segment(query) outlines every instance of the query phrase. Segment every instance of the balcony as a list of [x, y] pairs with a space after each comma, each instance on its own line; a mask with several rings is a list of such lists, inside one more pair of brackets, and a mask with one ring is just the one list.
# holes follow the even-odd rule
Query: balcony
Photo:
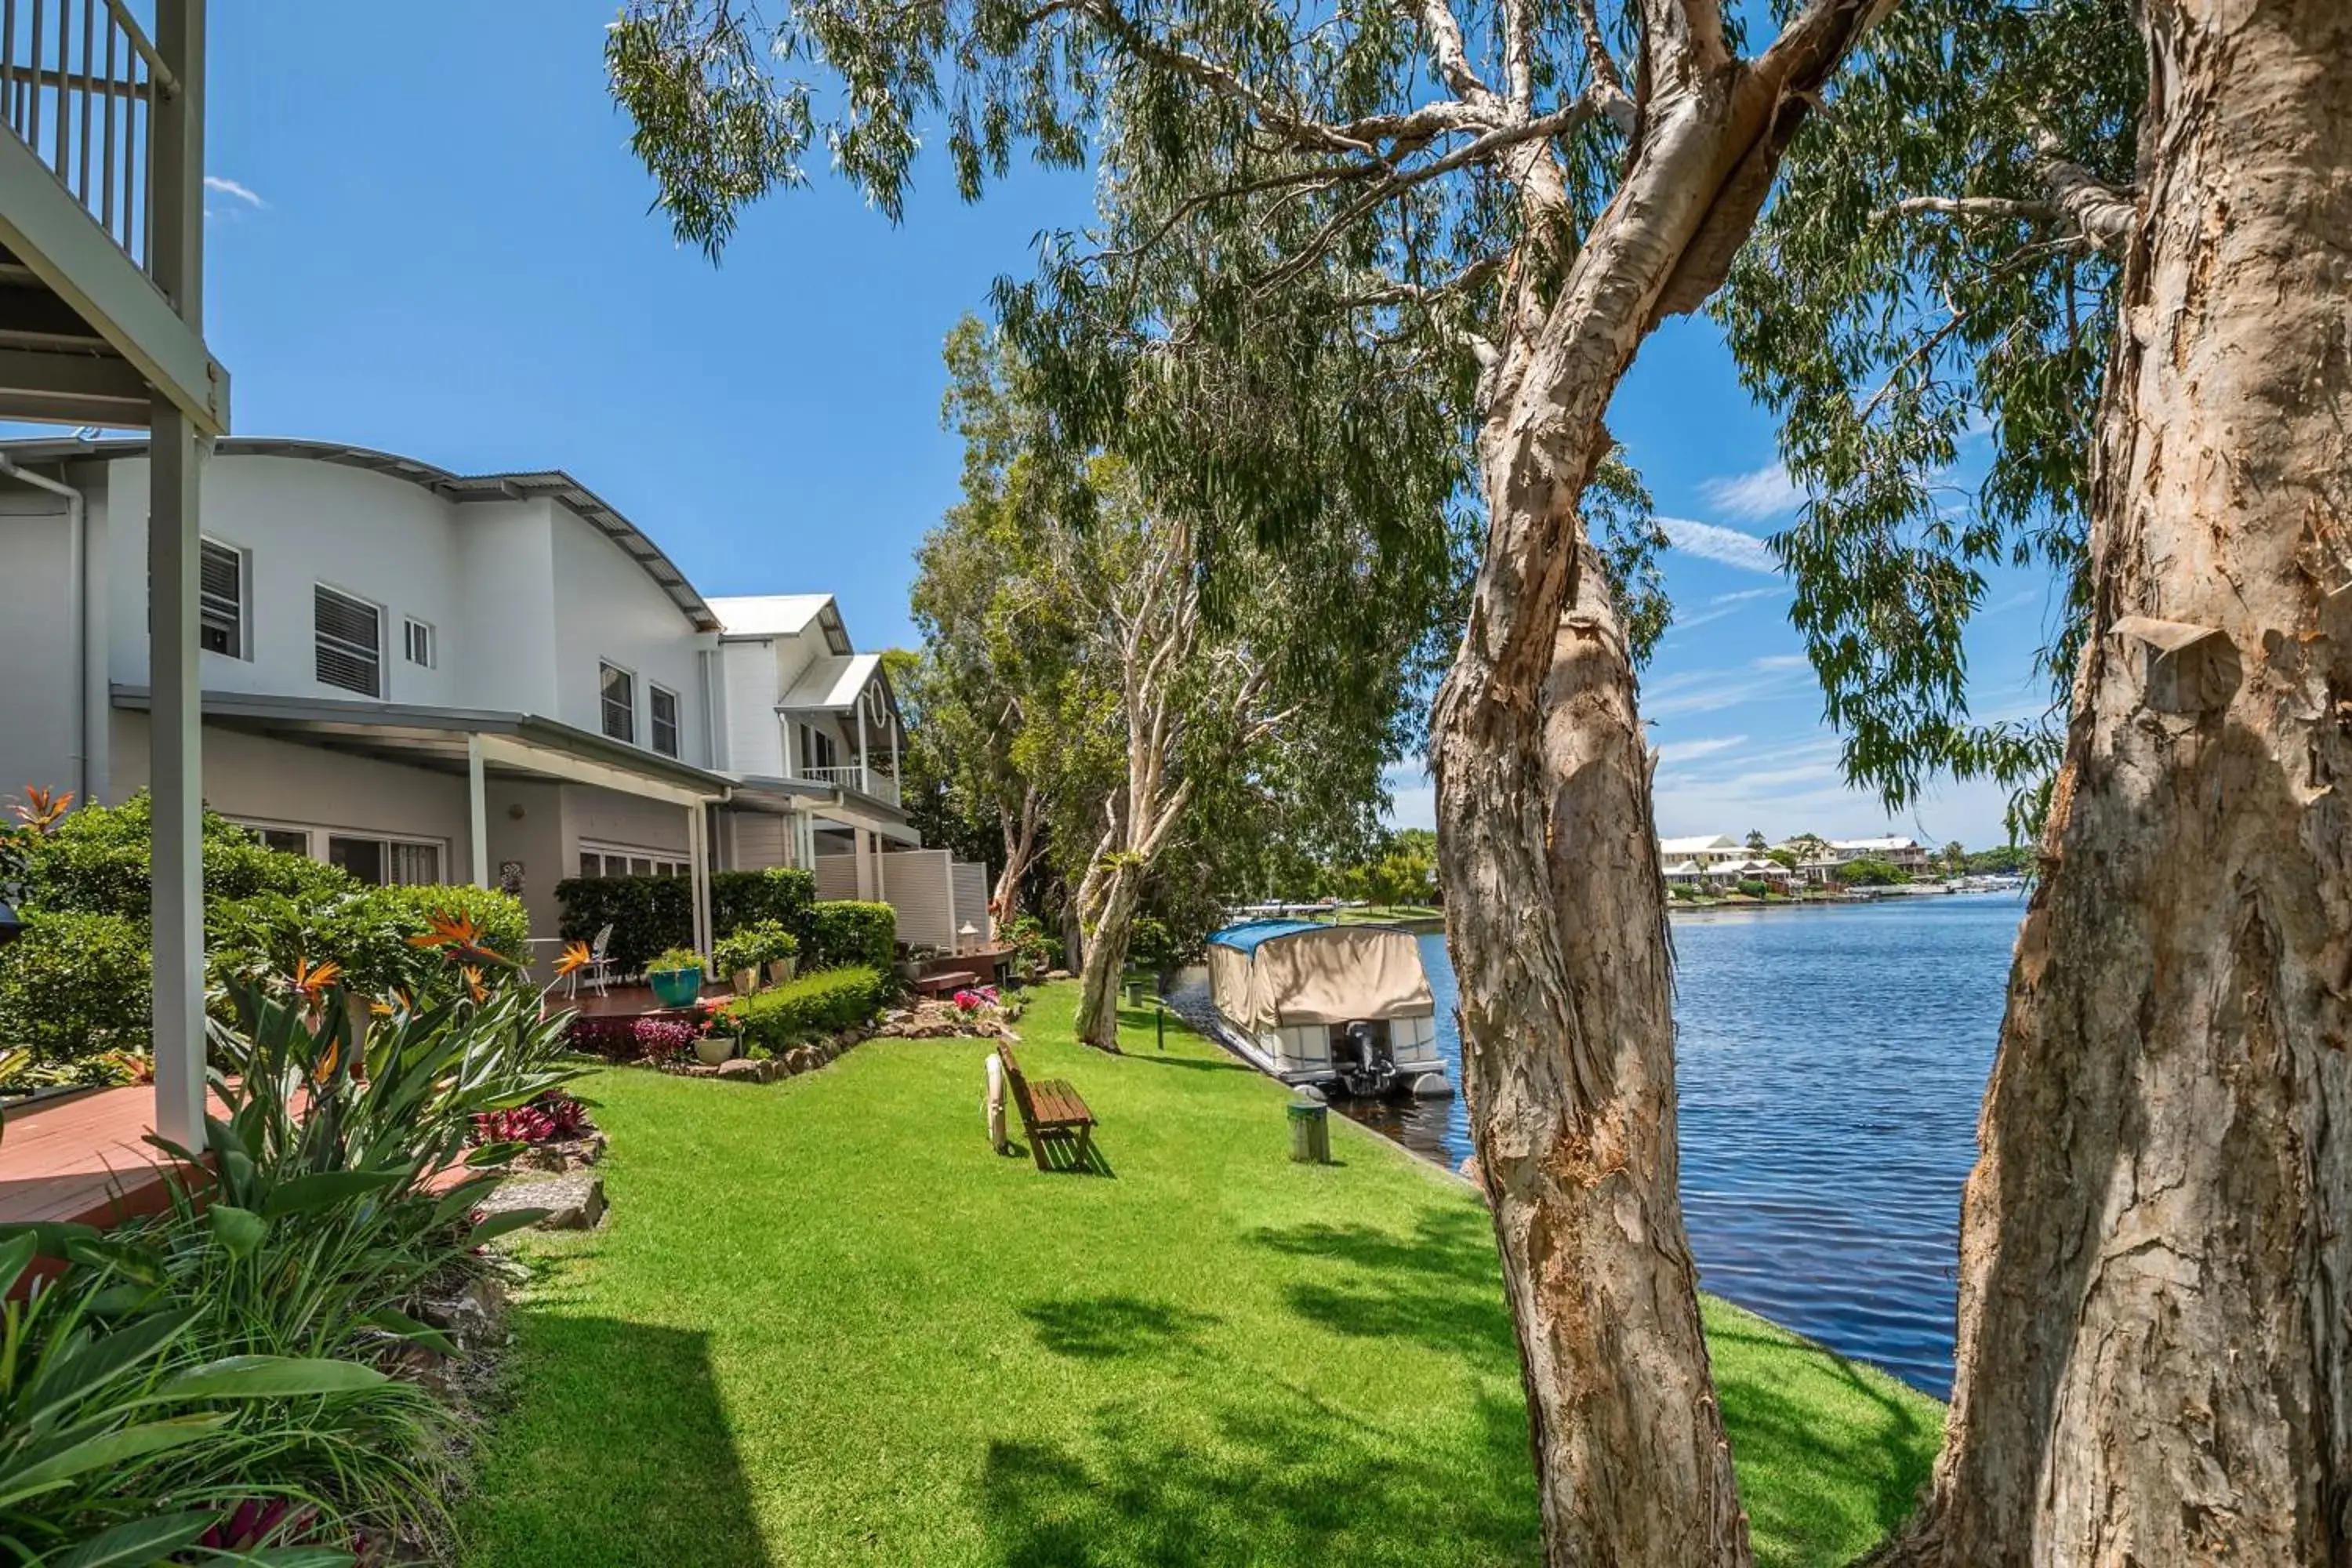
[[803, 775], [811, 781], [856, 791], [895, 806], [901, 805], [898, 782], [893, 773], [878, 769], [870, 771], [854, 764], [845, 766], [812, 766], [802, 769]]
[[0, 10], [0, 114], [11, 134], [0, 137], [0, 417], [146, 428], [157, 398], [177, 407], [204, 436], [226, 431], [228, 377], [207, 353], [201, 331], [202, 0], [13, 0]]

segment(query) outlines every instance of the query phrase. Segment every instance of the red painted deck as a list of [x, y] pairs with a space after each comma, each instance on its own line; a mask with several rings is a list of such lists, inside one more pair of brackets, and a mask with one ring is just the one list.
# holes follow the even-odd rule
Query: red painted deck
[[163, 1152], [142, 1141], [153, 1127], [154, 1091], [152, 1086], [131, 1086], [100, 1090], [7, 1112], [0, 1137], [0, 1223], [67, 1222], [106, 1226], [133, 1215], [156, 1212], [166, 1206]]

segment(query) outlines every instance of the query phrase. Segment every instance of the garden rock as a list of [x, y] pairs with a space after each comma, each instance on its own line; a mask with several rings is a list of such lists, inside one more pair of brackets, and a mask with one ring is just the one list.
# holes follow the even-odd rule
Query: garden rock
[[598, 1163], [606, 1146], [606, 1140], [601, 1132], [592, 1132], [579, 1139], [558, 1141], [529, 1146], [516, 1158], [517, 1168], [557, 1173], [591, 1167]]
[[815, 1054], [810, 1047], [803, 1046], [793, 1047], [786, 1052], [782, 1059], [788, 1072], [796, 1074], [813, 1070], [819, 1063]]
[[740, 1058], [719, 1064], [716, 1070], [716, 1076], [722, 1080], [764, 1082], [769, 1081], [768, 1063]]
[[583, 1171], [544, 1179], [522, 1179], [505, 1182], [479, 1205], [487, 1215], [520, 1209], [545, 1209], [550, 1212], [536, 1223], [536, 1229], [593, 1229], [602, 1219], [607, 1205], [600, 1175]]
[[461, 1351], [488, 1342], [504, 1317], [507, 1310], [507, 1293], [499, 1279], [486, 1274], [469, 1278], [458, 1291], [446, 1298], [426, 1297], [419, 1303], [417, 1316], [422, 1321], [446, 1333]]

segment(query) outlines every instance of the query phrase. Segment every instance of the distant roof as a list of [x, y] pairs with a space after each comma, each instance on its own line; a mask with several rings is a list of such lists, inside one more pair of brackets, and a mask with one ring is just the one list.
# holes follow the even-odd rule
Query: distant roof
[[1718, 835], [1662, 838], [1658, 841], [1661, 854], [1668, 857], [1687, 856], [1699, 852], [1738, 847], [1738, 842], [1727, 836]]
[[709, 601], [722, 625], [722, 635], [731, 637], [772, 637], [798, 636], [822, 617], [832, 651], [843, 655], [852, 651], [833, 595], [829, 594], [722, 596]]
[[1266, 942], [1304, 932], [1342, 929], [1323, 922], [1292, 920], [1265, 920], [1244, 922], [1209, 934], [1206, 942], [1246, 954], [1253, 953]]
[[835, 655], [821, 656], [811, 662], [776, 707], [780, 710], [847, 710], [854, 708], [868, 683], [875, 678], [880, 664], [879, 654]]
[[1857, 851], [1913, 849], [1919, 847], [1915, 840], [1899, 835], [1868, 838], [1830, 840], [1831, 847], [1841, 850]]
[[[604, 534], [661, 586], [697, 631], [719, 631], [719, 617], [670, 559], [624, 515], [569, 474], [558, 469], [465, 476], [422, 461], [357, 446], [299, 438], [239, 437], [216, 440], [213, 451], [223, 456], [248, 455], [311, 459], [361, 468], [407, 480], [454, 502], [552, 498]], [[82, 458], [111, 458], [143, 456], [149, 446], [144, 438], [86, 440], [43, 438], [0, 442], [0, 450], [20, 462], [68, 462]]]

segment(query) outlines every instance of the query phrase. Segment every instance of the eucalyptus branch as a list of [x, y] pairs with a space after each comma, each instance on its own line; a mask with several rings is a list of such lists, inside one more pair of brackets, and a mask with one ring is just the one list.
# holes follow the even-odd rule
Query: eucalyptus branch
[[1594, 0], [1573, 0], [1572, 5], [1583, 43], [1591, 88], [1599, 111], [1624, 132], [1632, 132], [1637, 117], [1637, 106], [1626, 89], [1622, 74], [1609, 49], [1601, 26]]

